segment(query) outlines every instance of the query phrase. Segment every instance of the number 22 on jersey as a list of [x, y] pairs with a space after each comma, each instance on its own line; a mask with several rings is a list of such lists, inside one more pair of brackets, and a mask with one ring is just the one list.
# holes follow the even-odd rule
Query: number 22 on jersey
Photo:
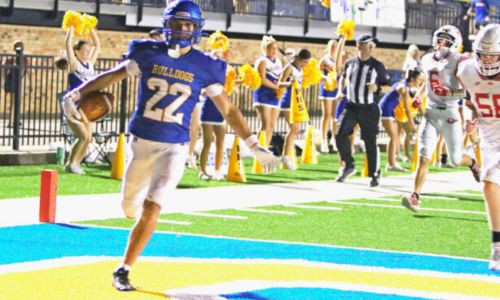
[[[192, 92], [191, 87], [188, 85], [176, 82], [176, 83], [170, 85], [167, 80], [154, 77], [150, 77], [147, 82], [147, 86], [151, 90], [157, 91], [147, 100], [143, 116], [150, 119], [162, 122], [168, 122], [182, 124], [182, 120], [184, 115], [183, 113], [175, 113], [184, 102], [188, 99]], [[171, 103], [164, 108], [155, 108], [155, 105], [167, 95], [177, 96]]]
[[476, 105], [482, 117], [487, 118], [500, 118], [500, 94], [493, 95], [486, 93], [476, 93], [474, 99]]

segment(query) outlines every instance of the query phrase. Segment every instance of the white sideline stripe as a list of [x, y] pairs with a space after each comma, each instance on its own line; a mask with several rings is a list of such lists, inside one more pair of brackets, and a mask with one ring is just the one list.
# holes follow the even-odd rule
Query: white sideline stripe
[[309, 205], [291, 204], [287, 204], [282, 206], [296, 208], [308, 209], [327, 210], [331, 210], [338, 211], [342, 210], [342, 208], [336, 207], [321, 206]]
[[177, 225], [181, 225], [188, 226], [192, 224], [191, 222], [185, 221], [166, 220], [163, 219], [158, 219], [158, 223], [168, 224]]
[[275, 214], [291, 215], [295, 215], [298, 213], [289, 211], [270, 210], [263, 209], [249, 208], [248, 208], [240, 208], [235, 210], [239, 211], [248, 212], [264, 213]]
[[[402, 209], [406, 209], [406, 208], [402, 206], [386, 205], [381, 204], [361, 203], [357, 203], [342, 201], [329, 201], [329, 203], [342, 204], [352, 205], [357, 206], [363, 206], [380, 207], [389, 208]], [[444, 212], [465, 213], [469, 214], [486, 215], [486, 212], [482, 212], [465, 210], [444, 209], [430, 208], [420, 208], [419, 211], [431, 211]]]
[[186, 215], [205, 217], [217, 218], [228, 219], [246, 220], [249, 218], [242, 216], [226, 215], [218, 214], [206, 213], [188, 212], [182, 213]]
[[421, 195], [420, 198], [425, 199], [435, 199], [451, 201], [459, 201], [459, 198], [453, 197], [442, 196], [432, 195]]

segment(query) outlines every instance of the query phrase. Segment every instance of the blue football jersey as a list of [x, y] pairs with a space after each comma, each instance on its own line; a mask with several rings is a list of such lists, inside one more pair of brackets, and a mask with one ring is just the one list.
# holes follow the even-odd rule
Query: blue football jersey
[[188, 53], [176, 59], [171, 57], [167, 54], [168, 48], [164, 41], [142, 40], [133, 40], [130, 44], [126, 58], [135, 61], [138, 65], [141, 72], [138, 93], [138, 100], [129, 125], [129, 132], [140, 138], [154, 141], [170, 143], [184, 143], [189, 141], [189, 128], [192, 111], [199, 100], [199, 96], [202, 89], [213, 84], [220, 84], [224, 86], [227, 63], [193, 48]]

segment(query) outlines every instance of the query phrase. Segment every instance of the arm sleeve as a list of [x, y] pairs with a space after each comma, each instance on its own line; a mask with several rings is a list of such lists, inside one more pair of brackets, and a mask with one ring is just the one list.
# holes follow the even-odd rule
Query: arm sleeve
[[215, 59], [209, 58], [212, 60], [208, 62], [208, 70], [209, 70], [208, 74], [209, 78], [207, 78], [207, 82], [206, 86], [209, 86], [217, 83], [223, 85], [225, 84], [226, 78], [227, 63], [219, 59]]

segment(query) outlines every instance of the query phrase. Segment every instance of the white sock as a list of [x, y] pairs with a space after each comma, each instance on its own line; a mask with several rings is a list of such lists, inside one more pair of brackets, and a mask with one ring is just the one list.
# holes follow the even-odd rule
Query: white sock
[[117, 269], [117, 270], [121, 268], [126, 269], [124, 270], [129, 271], [131, 270], [131, 266], [124, 263], [121, 263]]

